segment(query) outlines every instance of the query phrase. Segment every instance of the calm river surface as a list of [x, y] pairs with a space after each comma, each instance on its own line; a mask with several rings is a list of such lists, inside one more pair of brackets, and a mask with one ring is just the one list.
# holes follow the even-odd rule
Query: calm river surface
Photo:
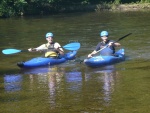
[[[45, 34], [50, 31], [54, 33], [56, 42], [57, 40], [62, 46], [74, 41], [77, 41], [81, 43], [81, 47], [78, 52], [77, 57], [75, 61], [70, 61], [60, 65], [46, 68], [39, 68], [27, 70], [22, 70], [15, 64], [20, 61], [25, 61], [37, 56], [41, 56], [41, 53], [36, 53], [22, 52], [17, 54], [9, 55], [0, 54], [0, 113], [148, 113], [150, 106], [150, 65], [150, 55], [149, 51], [150, 45], [150, 12], [128, 12], [120, 13], [104, 12], [102, 13], [80, 13], [34, 17], [27, 17], [4, 19], [0, 19], [0, 50], [11, 48], [25, 50], [31, 47], [36, 47], [46, 42], [45, 38]], [[79, 61], [84, 59], [95, 47], [100, 39], [99, 32], [106, 29], [110, 34], [109, 38], [115, 40], [129, 33], [133, 34], [120, 41], [126, 53], [126, 61], [118, 64], [101, 68], [92, 68], [86, 67], [82, 62], [80, 65]]]

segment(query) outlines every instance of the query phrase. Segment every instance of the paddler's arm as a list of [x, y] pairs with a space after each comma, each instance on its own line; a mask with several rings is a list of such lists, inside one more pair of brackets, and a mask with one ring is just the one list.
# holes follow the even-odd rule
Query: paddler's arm
[[116, 46], [114, 47], [118, 47], [122, 45], [121, 44], [117, 42], [113, 44]]
[[88, 55], [88, 58], [90, 58], [97, 53], [98, 50], [100, 50], [101, 43], [98, 43], [94, 51]]
[[108, 46], [113, 46], [117, 47], [121, 46], [121, 44], [117, 42], [109, 42]]
[[95, 54], [98, 52], [95, 50], [87, 56], [89, 57], [87, 58], [90, 58]]
[[46, 49], [45, 44], [42, 44], [42, 45], [36, 48], [29, 48], [28, 51], [31, 52], [38, 52], [45, 51], [47, 48]]
[[54, 49], [55, 47], [56, 51], [60, 52], [59, 53], [59, 54], [64, 55], [64, 51], [59, 43], [55, 42]]

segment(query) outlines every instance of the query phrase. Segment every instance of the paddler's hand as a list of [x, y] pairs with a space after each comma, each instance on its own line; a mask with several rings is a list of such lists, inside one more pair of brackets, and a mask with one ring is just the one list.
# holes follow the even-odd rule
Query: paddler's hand
[[108, 46], [112, 46], [114, 43], [115, 42], [109, 42]]
[[36, 51], [36, 49], [34, 48], [29, 48], [28, 50], [29, 52]]
[[60, 49], [60, 47], [56, 48], [55, 47], [55, 51], [60, 53], [62, 56], [64, 53], [64, 51]]
[[88, 58], [91, 58], [92, 56], [92, 54], [90, 54], [89, 53]]
[[54, 48], [54, 50], [56, 53], [60, 51], [59, 48]]

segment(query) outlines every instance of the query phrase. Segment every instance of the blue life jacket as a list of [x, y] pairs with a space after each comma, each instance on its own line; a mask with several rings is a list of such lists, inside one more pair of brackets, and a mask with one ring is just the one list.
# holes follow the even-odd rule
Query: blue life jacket
[[[98, 43], [97, 47], [96, 47], [96, 51], [97, 51], [99, 50], [102, 49], [100, 52], [100, 55], [103, 55], [103, 56], [110, 56], [110, 55], [113, 55], [115, 53], [115, 47], [113, 45], [109, 47], [106, 47], [109, 44], [109, 42], [115, 42], [113, 40], [109, 40], [106, 43], [103, 43], [103, 42]], [[105, 46], [106, 48], [104, 48]], [[104, 48], [104, 49], [103, 49]]]

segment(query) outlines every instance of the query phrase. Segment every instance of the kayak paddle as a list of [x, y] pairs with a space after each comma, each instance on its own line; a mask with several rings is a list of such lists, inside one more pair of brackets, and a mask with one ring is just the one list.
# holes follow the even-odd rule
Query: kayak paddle
[[76, 42], [72, 43], [70, 43], [62, 47], [65, 49], [68, 50], [78, 50], [80, 47], [80, 43]]
[[[62, 47], [65, 49], [68, 50], [78, 50], [80, 47], [80, 43], [76, 42], [72, 43], [70, 43]], [[3, 52], [1, 53], [8, 55], [9, 54], [13, 54], [21, 52], [26, 52], [29, 50], [25, 50], [11, 49], [5, 49], [1, 51]]]
[[5, 49], [1, 51], [3, 52], [2, 53], [7, 55], [8, 54], [13, 54], [25, 51], [29, 51], [28, 50], [24, 50], [12, 49]]

